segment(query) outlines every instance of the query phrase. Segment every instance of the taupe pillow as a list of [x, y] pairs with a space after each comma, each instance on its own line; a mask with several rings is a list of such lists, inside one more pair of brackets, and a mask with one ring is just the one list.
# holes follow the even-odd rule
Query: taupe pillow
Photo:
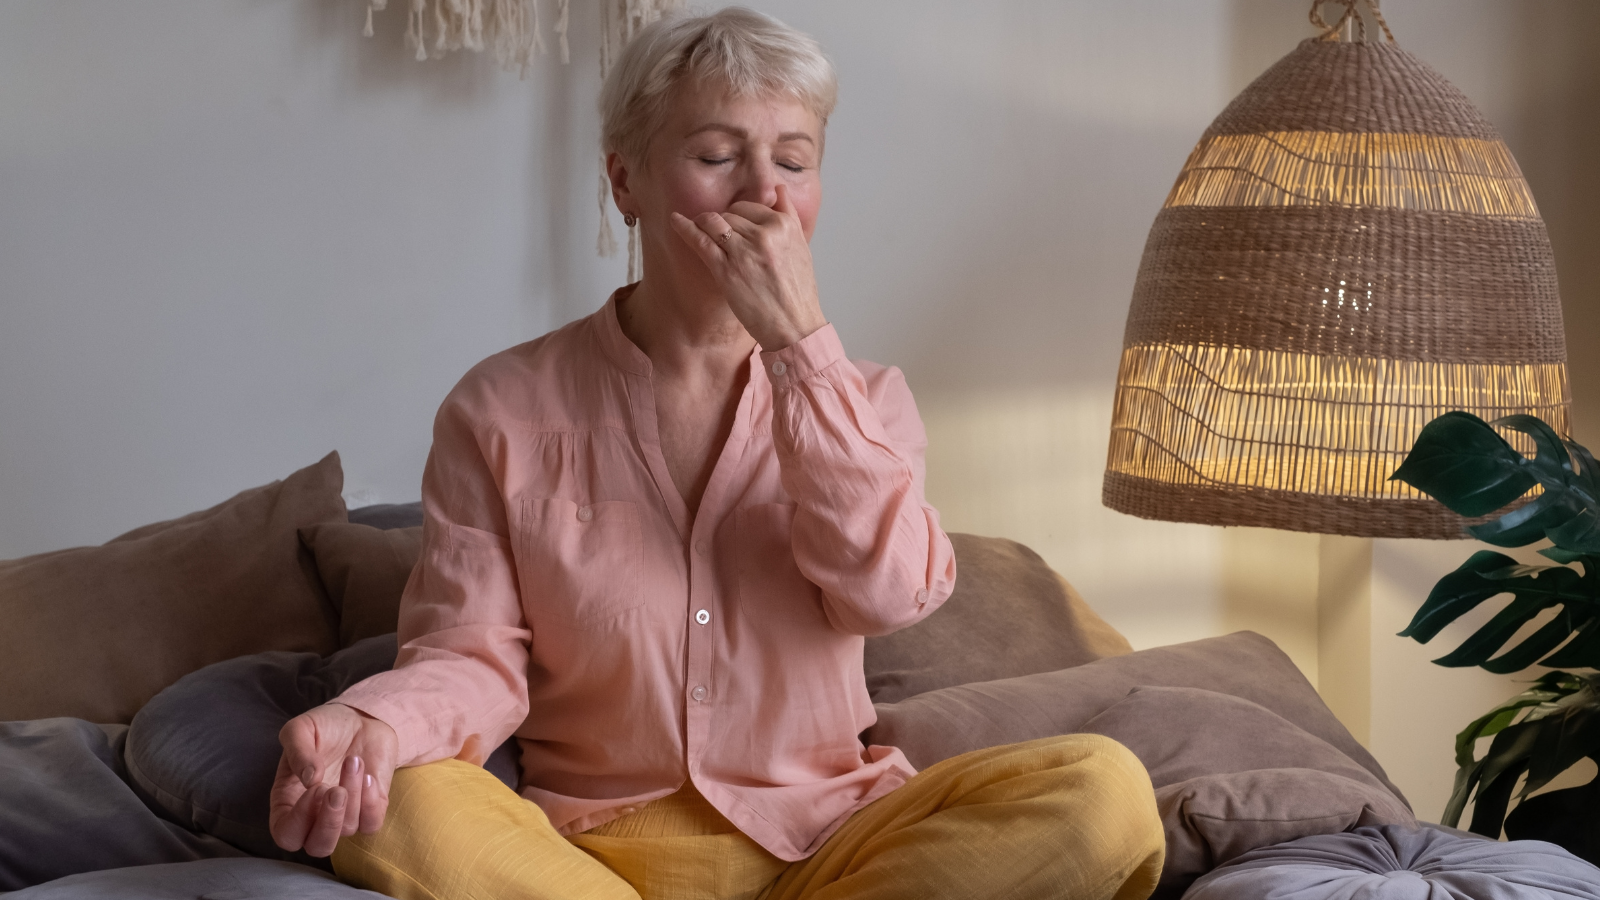
[[0, 563], [0, 721], [69, 716], [101, 723], [127, 723], [148, 698], [187, 673], [217, 661], [270, 649], [329, 653], [337, 648], [337, 622], [310, 557], [297, 538], [298, 528], [345, 517], [340, 461], [335, 453], [279, 482], [248, 490], [212, 508], [177, 519], [136, 529], [102, 546], [76, 548]]
[[1255, 702], [1206, 690], [1176, 687], [1140, 687], [1084, 725], [1081, 731], [1109, 736], [1131, 749], [1150, 773], [1167, 837], [1167, 854], [1161, 879], [1162, 895], [1177, 896], [1200, 875], [1246, 851], [1310, 835], [1337, 832], [1363, 825], [1415, 825], [1411, 812], [1376, 776], [1329, 743]]
[[940, 689], [891, 704], [877, 703], [878, 721], [865, 735], [869, 743], [899, 747], [919, 769], [972, 750], [1080, 731], [1095, 716], [1125, 698], [1132, 688], [1142, 686], [1196, 687], [1250, 700], [1328, 743], [1369, 772], [1396, 797], [1404, 798], [1371, 754], [1349, 734], [1291, 660], [1268, 639], [1249, 631], [1231, 635], [1143, 650], [1058, 671]]
[[362, 524], [331, 522], [300, 530], [301, 539], [313, 554], [322, 582], [339, 614], [340, 645], [345, 648], [362, 639], [396, 632], [400, 596], [420, 554], [422, 527], [383, 530]]
[[1132, 651], [1126, 639], [1096, 614], [1069, 584], [1030, 549], [1012, 540], [951, 533], [957, 564], [957, 581], [951, 597], [939, 609], [914, 626], [866, 641], [864, 666], [869, 693], [875, 703], [894, 703], [911, 696], [951, 686], [1059, 670]]

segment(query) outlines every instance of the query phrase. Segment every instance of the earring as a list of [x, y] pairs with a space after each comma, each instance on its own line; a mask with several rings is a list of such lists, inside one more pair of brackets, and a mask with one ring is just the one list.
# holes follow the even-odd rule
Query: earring
[[630, 213], [624, 215], [624, 222], [626, 227], [633, 228], [637, 223], [637, 217]]

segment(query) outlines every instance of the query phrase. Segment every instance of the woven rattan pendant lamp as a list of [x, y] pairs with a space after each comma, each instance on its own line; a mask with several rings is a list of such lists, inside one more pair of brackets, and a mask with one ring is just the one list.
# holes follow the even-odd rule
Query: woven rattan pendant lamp
[[1459, 90], [1395, 43], [1373, 0], [1359, 0], [1384, 35], [1369, 42], [1358, 0], [1343, 0], [1345, 17], [1329, 26], [1313, 4], [1312, 18], [1326, 33], [1303, 43], [1244, 90], [1207, 129], [1181, 171], [1148, 237], [1125, 330], [1103, 494], [1105, 506], [1145, 518], [1377, 537], [1461, 538], [1462, 519], [1403, 483], [1388, 481], [1426, 421], [1453, 409], [1489, 418], [1531, 412], [1566, 434], [1570, 404], [1561, 313], [1549, 238], [1520, 169], [1497, 133]]

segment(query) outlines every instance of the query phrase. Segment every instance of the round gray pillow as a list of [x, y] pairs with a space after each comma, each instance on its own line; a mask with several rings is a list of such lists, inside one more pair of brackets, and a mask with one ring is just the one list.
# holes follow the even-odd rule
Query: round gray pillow
[[[255, 856], [295, 861], [328, 869], [328, 861], [279, 849], [268, 829], [269, 795], [281, 754], [278, 733], [289, 718], [332, 699], [357, 682], [392, 667], [397, 651], [394, 634], [365, 639], [325, 658], [309, 653], [267, 652], [218, 663], [191, 673], [161, 692], [139, 711], [129, 729], [125, 753], [129, 781], [147, 802], [158, 807], [185, 828], [215, 836]], [[496, 751], [485, 767], [514, 788], [517, 777], [514, 739]]]
[[1391, 825], [1359, 828], [1349, 832], [1308, 837], [1247, 852], [1199, 879], [1183, 897], [1187, 900], [1463, 900], [1600, 900], [1600, 869], [1552, 844], [1536, 841], [1499, 842], [1435, 828], [1412, 828]]

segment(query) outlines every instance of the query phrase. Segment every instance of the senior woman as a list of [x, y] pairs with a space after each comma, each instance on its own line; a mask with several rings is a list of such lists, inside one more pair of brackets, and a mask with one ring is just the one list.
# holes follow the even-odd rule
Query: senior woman
[[[589, 317], [476, 365], [442, 404], [423, 481], [424, 551], [402, 600], [398, 665], [287, 724], [273, 804], [273, 833], [283, 847], [327, 856], [346, 881], [403, 898], [992, 898], [1142, 898], [1155, 886], [1164, 847], [1148, 776], [1127, 750], [1102, 737], [1070, 736], [975, 752], [916, 773], [899, 750], [858, 742], [875, 718], [862, 673], [863, 638], [914, 624], [948, 597], [956, 574], [950, 544], [923, 496], [923, 427], [899, 371], [848, 359], [820, 308], [808, 245], [819, 212], [824, 129], [836, 92], [833, 70], [812, 40], [761, 14], [730, 8], [706, 17], [670, 17], [644, 30], [624, 52], [601, 93], [605, 151], [616, 206], [640, 227], [645, 275]], [[489, 752], [513, 733], [521, 742], [521, 796], [480, 768]]]

